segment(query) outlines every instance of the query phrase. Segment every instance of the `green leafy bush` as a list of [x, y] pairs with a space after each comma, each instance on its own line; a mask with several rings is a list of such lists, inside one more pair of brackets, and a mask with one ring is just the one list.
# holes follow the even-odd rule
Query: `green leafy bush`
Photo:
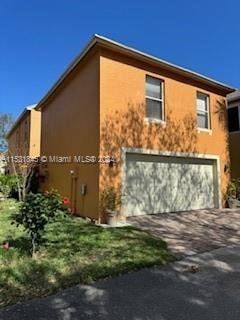
[[40, 193], [28, 193], [25, 198], [23, 202], [21, 203], [19, 213], [15, 215], [14, 219], [17, 226], [22, 225], [29, 235], [31, 243], [32, 255], [34, 255], [39, 245], [41, 240], [47, 224], [54, 221], [57, 216], [62, 214], [66, 214], [67, 212], [63, 205], [63, 202], [60, 195], [57, 191], [50, 191], [52, 192]]
[[6, 197], [8, 197], [16, 193], [17, 193], [17, 177], [14, 175], [0, 175], [0, 192]]
[[235, 199], [240, 201], [240, 178], [236, 179], [232, 179], [229, 185], [228, 190], [228, 199]]

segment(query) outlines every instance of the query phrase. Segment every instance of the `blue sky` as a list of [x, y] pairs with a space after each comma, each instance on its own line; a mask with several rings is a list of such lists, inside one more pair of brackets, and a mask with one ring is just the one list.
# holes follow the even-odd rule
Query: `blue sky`
[[236, 87], [240, 87], [240, 2], [236, 0], [205, 0], [199, 1], [187, 0], [163, 1], [123, 0], [119, 1], [47, 0], [1, 0], [0, 5], [0, 112], [7, 112], [17, 116], [25, 106], [39, 101], [57, 79], [94, 33], [98, 33], [166, 60], [209, 76]]

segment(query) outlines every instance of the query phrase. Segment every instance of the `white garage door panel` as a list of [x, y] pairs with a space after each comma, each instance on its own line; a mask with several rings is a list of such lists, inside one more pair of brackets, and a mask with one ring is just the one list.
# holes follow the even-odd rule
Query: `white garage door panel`
[[126, 162], [126, 168], [124, 188], [124, 195], [123, 202], [124, 212], [126, 216], [134, 215], [191, 210], [195, 209], [210, 208], [214, 208], [214, 196], [215, 192], [214, 187], [214, 161], [210, 160], [169, 157], [134, 155], [128, 154]]

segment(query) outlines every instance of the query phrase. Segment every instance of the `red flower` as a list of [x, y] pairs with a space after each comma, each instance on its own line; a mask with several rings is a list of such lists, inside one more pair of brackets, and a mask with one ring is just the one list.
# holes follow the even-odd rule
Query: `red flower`
[[64, 197], [62, 202], [63, 202], [64, 205], [69, 205], [70, 203], [70, 199], [68, 197]]

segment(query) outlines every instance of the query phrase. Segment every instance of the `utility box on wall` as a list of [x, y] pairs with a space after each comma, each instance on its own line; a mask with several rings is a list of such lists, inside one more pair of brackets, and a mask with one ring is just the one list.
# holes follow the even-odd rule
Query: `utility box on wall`
[[86, 195], [87, 191], [87, 185], [85, 184], [81, 184], [80, 187], [80, 193], [82, 196]]

